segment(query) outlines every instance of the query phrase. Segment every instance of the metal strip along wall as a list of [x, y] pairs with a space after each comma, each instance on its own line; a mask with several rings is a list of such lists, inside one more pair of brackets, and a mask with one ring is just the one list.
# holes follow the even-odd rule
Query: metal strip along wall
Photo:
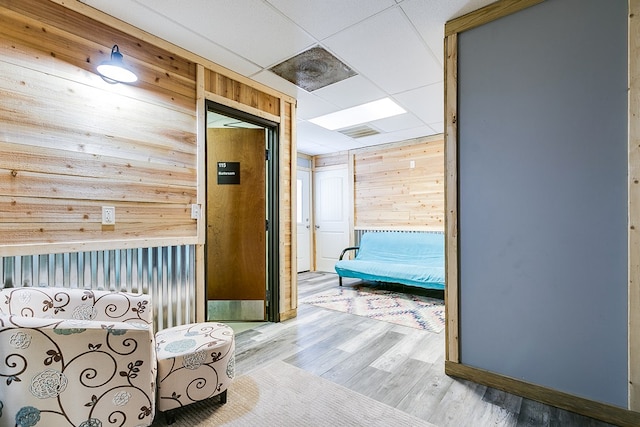
[[191, 245], [68, 253], [5, 257], [0, 257], [0, 275], [4, 287], [50, 286], [131, 292], [149, 294], [153, 302], [155, 331], [195, 321], [195, 247]]
[[444, 234], [440, 231], [433, 231], [411, 230], [396, 230], [388, 229], [390, 230], [376, 229], [354, 229], [354, 245], [359, 246], [360, 241], [363, 234], [369, 232], [376, 232], [391, 231], [409, 233], [427, 233]]

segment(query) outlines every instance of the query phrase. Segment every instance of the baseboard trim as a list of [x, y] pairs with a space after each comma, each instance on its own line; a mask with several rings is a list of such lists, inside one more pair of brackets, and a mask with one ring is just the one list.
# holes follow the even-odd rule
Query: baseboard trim
[[609, 423], [625, 427], [636, 427], [640, 425], [640, 413], [615, 406], [594, 401], [516, 379], [458, 363], [445, 361], [445, 373], [450, 376], [456, 377], [491, 387], [533, 400], [546, 404], [564, 409]]

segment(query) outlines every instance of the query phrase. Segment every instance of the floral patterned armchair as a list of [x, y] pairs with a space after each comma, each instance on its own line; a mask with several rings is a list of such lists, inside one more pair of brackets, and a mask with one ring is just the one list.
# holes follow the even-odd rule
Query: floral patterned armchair
[[146, 295], [136, 295], [127, 293], [78, 289], [26, 287], [22, 288], [0, 289], [0, 427], [65, 426], [85, 427], [118, 426], [147, 426], [152, 423], [155, 411], [155, 390], [156, 362], [150, 298]]

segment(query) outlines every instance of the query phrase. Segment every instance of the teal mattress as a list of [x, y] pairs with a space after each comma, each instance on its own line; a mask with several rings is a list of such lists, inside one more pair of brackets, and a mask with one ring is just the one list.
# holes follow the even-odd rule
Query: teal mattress
[[444, 235], [440, 233], [412, 232], [370, 232], [363, 235], [355, 259], [342, 259], [336, 263], [335, 270], [340, 277], [358, 278], [363, 280], [395, 283], [432, 289], [445, 289], [444, 250]]

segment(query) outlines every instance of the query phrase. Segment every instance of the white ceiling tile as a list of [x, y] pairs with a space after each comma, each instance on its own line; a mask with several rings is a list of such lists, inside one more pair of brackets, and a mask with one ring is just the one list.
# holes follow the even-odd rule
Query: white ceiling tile
[[444, 37], [444, 24], [449, 20], [477, 9], [495, 1], [496, 0], [450, 0], [446, 1], [438, 0], [406, 0], [402, 3], [401, 7], [415, 28], [427, 44], [439, 62], [443, 65], [444, 61], [443, 43]]
[[333, 153], [334, 151], [332, 147], [327, 147], [317, 144], [310, 143], [306, 144], [302, 143], [298, 143], [296, 149], [297, 153], [304, 154], [311, 156]]
[[315, 155], [332, 153], [341, 150], [329, 142], [326, 145], [312, 140], [306, 139], [302, 139], [298, 138], [296, 145], [296, 152], [311, 155]]
[[358, 146], [354, 140], [339, 133], [330, 131], [309, 122], [299, 121], [297, 125], [297, 142], [298, 150], [307, 154], [311, 154], [312, 147], [316, 145], [323, 147], [324, 153], [334, 152], [352, 149]]
[[299, 95], [297, 99], [298, 101], [298, 110], [297, 114], [298, 118], [306, 120], [334, 112], [341, 109], [334, 104], [333, 104], [308, 92], [304, 92]]
[[415, 128], [402, 130], [400, 131], [380, 134], [362, 138], [359, 139], [359, 143], [363, 146], [377, 145], [387, 143], [404, 141], [405, 140], [427, 136], [433, 135], [437, 133], [430, 126], [423, 126]]
[[440, 64], [444, 64], [444, 21], [436, 19], [433, 13], [433, 8], [428, 6], [433, 2], [418, 0], [408, 0], [403, 3], [401, 7], [413, 25], [424, 40], [433, 54]]
[[154, 8], [136, 1], [85, 0], [82, 2], [98, 9], [160, 38], [170, 42], [202, 57], [211, 59], [218, 64], [246, 76], [253, 74], [260, 69], [257, 65], [241, 57], [211, 40], [204, 37], [197, 31], [178, 22], [160, 13]]
[[347, 108], [373, 101], [386, 97], [386, 93], [377, 87], [368, 80], [361, 76], [357, 75], [314, 91], [313, 94], [325, 100], [342, 108]]
[[[297, 99], [298, 143], [300, 151], [310, 154], [321, 154], [435, 134], [443, 132], [443, 35], [445, 22], [493, 2], [493, 0], [183, 0], [80, 0], [85, 3], [194, 53]], [[305, 91], [265, 69], [316, 45], [326, 48], [360, 74], [312, 92]], [[369, 124], [383, 132], [379, 135], [355, 139], [321, 128], [305, 120], [383, 98], [388, 96], [399, 103], [409, 113]]]
[[320, 41], [323, 39], [363, 20], [385, 9], [395, 5], [394, 0], [320, 0], [266, 0]]
[[436, 123], [429, 123], [428, 125], [438, 133], [443, 133], [444, 131], [444, 122], [438, 122]]
[[225, 49], [223, 49], [214, 44], [210, 45], [202, 44], [186, 49], [203, 57], [204, 58], [216, 58], [213, 62], [230, 70], [232, 70], [244, 76], [249, 76], [255, 73], [260, 68], [253, 63], [248, 61], [243, 58], [231, 53]]
[[324, 42], [336, 55], [359, 73], [368, 76], [370, 80], [389, 93], [397, 93], [443, 80], [443, 69], [399, 8], [393, 8], [372, 17], [329, 38]]
[[459, 0], [447, 1], [429, 0], [438, 4], [442, 9], [444, 13], [441, 15], [436, 15], [444, 22], [448, 21], [474, 11], [497, 1], [495, 0]]
[[440, 122], [436, 123], [429, 123], [429, 127], [434, 130], [437, 132], [435, 133], [444, 133], [444, 122]]
[[406, 11], [408, 7], [415, 11], [421, 10], [420, 14], [425, 22], [438, 22], [442, 24], [452, 19], [456, 18], [490, 4], [497, 0], [405, 0], [401, 5]]
[[262, 70], [256, 74], [250, 75], [251, 79], [263, 84], [267, 85], [269, 87], [279, 91], [293, 97], [297, 98], [299, 93], [305, 91], [292, 83], [278, 76], [272, 72], [267, 70]]
[[332, 141], [348, 144], [352, 139], [339, 133], [333, 132], [309, 122], [303, 121], [299, 121], [297, 126], [298, 134], [298, 140], [308, 140], [320, 143], [328, 143]]
[[176, 22], [188, 23], [188, 28], [203, 35], [207, 39], [213, 41], [244, 58], [262, 67], [268, 67], [296, 54], [315, 44], [315, 40], [295, 24], [262, 0], [218, 0], [214, 2], [207, 0], [189, 0], [187, 8], [185, 2], [172, 0], [135, 0]]
[[394, 132], [402, 130], [420, 127], [422, 127], [426, 124], [423, 122], [414, 115], [410, 113], [406, 113], [395, 116], [371, 122], [371, 125], [385, 132], [385, 133]]
[[401, 106], [412, 112], [425, 123], [432, 123], [442, 121], [444, 116], [444, 84], [441, 82], [435, 84], [394, 95], [394, 97]]
[[[158, 30], [150, 30], [162, 38], [166, 38], [159, 34], [162, 31], [168, 32], [166, 37], [174, 41], [173, 43], [204, 58], [215, 58], [215, 63], [245, 76], [249, 76], [261, 69], [257, 65], [210, 41], [192, 33], [184, 28], [171, 28], [171, 23]], [[157, 21], [153, 25], [157, 25]]]

